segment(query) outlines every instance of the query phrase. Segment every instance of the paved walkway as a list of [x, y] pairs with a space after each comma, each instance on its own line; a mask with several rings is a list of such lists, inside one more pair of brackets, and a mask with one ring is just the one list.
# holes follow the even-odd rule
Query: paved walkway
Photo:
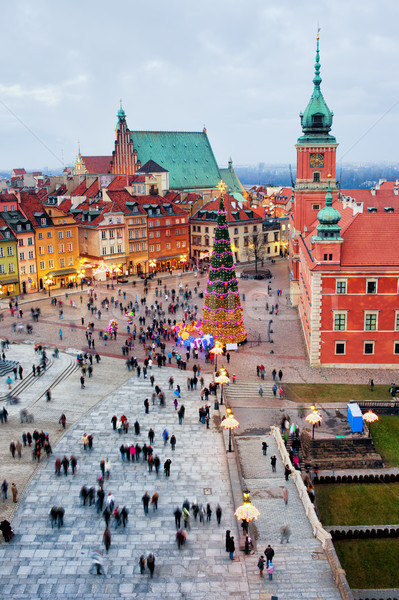
[[[143, 400], [151, 395], [150, 381], [134, 376], [84, 415], [87, 408], [86, 392], [90, 393], [90, 380], [86, 389], [80, 392], [76, 373], [70, 377], [69, 392], [64, 388], [62, 402], [80, 419], [53, 448], [54, 455], [36, 474], [19, 506], [13, 522], [16, 535], [11, 544], [0, 546], [0, 596], [19, 600], [70, 599], [79, 596], [90, 599], [147, 598], [167, 600], [250, 599], [268, 598], [274, 592], [280, 600], [305, 599], [338, 600], [339, 595], [334, 585], [327, 561], [312, 533], [293, 485], [289, 481], [290, 497], [287, 509], [282, 501], [282, 466], [279, 457], [277, 475], [270, 475], [270, 463], [260, 453], [260, 438], [255, 436], [239, 439], [241, 461], [254, 503], [262, 513], [257, 525], [259, 552], [270, 542], [276, 550], [274, 581], [261, 580], [256, 567], [258, 554], [246, 557], [238, 551], [233, 562], [229, 560], [224, 547], [225, 529], [237, 530], [224, 445], [213, 419], [209, 431], [198, 422], [199, 394], [185, 390], [187, 373], [168, 368], [154, 371], [157, 381], [166, 393], [167, 408], [150, 405], [150, 414], [144, 414]], [[91, 551], [101, 547], [104, 522], [93, 507], [80, 505], [79, 492], [82, 485], [95, 486], [101, 458], [109, 456], [112, 464], [111, 477], [104, 490], [114, 493], [118, 505], [130, 508], [129, 522], [126, 530], [112, 528], [112, 544], [109, 555], [105, 557], [106, 579], [89, 575]], [[166, 457], [172, 458], [171, 477], [150, 474], [143, 463], [122, 463], [119, 451], [121, 437], [111, 429], [111, 415], [125, 412], [132, 426], [123, 442], [146, 441], [149, 426], [155, 429], [154, 452], [160, 456], [162, 464]], [[181, 552], [176, 547], [173, 511], [186, 497], [192, 502], [210, 503], [213, 509], [220, 503], [223, 513], [221, 527], [216, 525], [214, 512], [211, 522], [204, 525], [193, 522], [186, 546]], [[75, 476], [55, 478], [54, 457], [73, 454], [78, 457], [78, 470]], [[187, 415], [180, 427], [172, 402], [173, 396], [167, 385], [171, 373], [180, 384]], [[138, 557], [151, 551], [157, 556], [154, 580], [139, 574]], [[65, 507], [65, 526], [62, 530], [51, 529], [48, 514], [49, 508], [56, 504]], [[159, 493], [159, 511], [144, 517], [141, 498], [145, 491]], [[283, 521], [291, 523], [292, 539], [289, 545], [279, 545], [279, 529]], [[178, 438], [175, 453], [160, 441], [164, 426]], [[83, 451], [81, 441], [83, 432], [94, 434], [94, 448], [91, 453]], [[141, 426], [141, 434], [136, 438], [132, 425], [137, 417]], [[269, 453], [277, 451], [269, 438]], [[109, 380], [116, 377], [107, 369]]]

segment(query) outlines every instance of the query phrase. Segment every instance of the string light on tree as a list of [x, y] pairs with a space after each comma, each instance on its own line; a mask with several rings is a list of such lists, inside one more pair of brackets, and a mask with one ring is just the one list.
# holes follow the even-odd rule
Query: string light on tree
[[213, 336], [215, 340], [223, 345], [227, 343], [242, 343], [246, 342], [247, 335], [245, 331], [242, 306], [241, 306], [233, 256], [228, 229], [223, 197], [226, 187], [222, 180], [217, 187], [220, 192], [220, 201], [210, 268], [208, 274], [207, 290], [203, 309], [202, 332]]

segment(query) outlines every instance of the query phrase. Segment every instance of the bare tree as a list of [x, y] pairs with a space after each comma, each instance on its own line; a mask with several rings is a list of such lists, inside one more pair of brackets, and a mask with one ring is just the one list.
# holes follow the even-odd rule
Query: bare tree
[[246, 251], [248, 258], [255, 260], [255, 270], [257, 275], [258, 269], [258, 260], [262, 261], [267, 251], [268, 244], [267, 239], [267, 233], [259, 232], [254, 234], [248, 244]]

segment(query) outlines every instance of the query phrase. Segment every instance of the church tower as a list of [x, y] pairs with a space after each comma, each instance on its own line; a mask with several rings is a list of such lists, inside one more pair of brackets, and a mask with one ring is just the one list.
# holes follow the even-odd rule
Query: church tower
[[127, 126], [126, 115], [121, 104], [121, 106], [117, 114], [117, 119], [115, 149], [112, 154], [111, 164], [111, 168], [110, 172], [114, 174], [125, 174], [129, 175], [134, 174], [141, 165], [137, 158], [137, 151], [134, 150], [133, 142], [131, 139], [130, 131]]
[[297, 154], [297, 165], [293, 212], [291, 223], [290, 269], [291, 285], [291, 301], [294, 306], [298, 301], [299, 257], [298, 236], [307, 232], [311, 224], [316, 220], [318, 213], [323, 206], [326, 192], [328, 185], [333, 198], [337, 195], [336, 176], [336, 150], [338, 145], [334, 136], [330, 135], [333, 119], [333, 113], [329, 108], [321, 91], [319, 36], [317, 37], [315, 72], [313, 80], [314, 89], [309, 102], [304, 112], [300, 114], [302, 131], [302, 135], [298, 138], [296, 146]]

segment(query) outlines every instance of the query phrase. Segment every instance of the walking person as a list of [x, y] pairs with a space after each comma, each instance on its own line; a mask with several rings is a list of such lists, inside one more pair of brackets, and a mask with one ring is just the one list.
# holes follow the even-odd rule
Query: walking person
[[284, 473], [285, 477], [285, 481], [288, 481], [292, 471], [291, 470], [288, 464], [285, 465]]
[[140, 574], [143, 575], [145, 572], [146, 560], [144, 556], [145, 555], [141, 555], [139, 559]]
[[272, 472], [276, 473], [276, 465], [277, 459], [275, 455], [274, 454], [271, 458], [271, 462]]
[[151, 505], [153, 505], [153, 509], [154, 511], [158, 509], [158, 504], [159, 494], [156, 492], [155, 492], [152, 497], [151, 501]]
[[17, 503], [18, 490], [16, 485], [14, 481], [11, 486], [11, 490], [13, 499], [13, 503]]
[[216, 515], [218, 527], [220, 525], [221, 521], [222, 514], [222, 510], [219, 504], [218, 503], [216, 510]]
[[283, 543], [285, 541], [287, 541], [288, 544], [291, 535], [291, 531], [289, 525], [284, 525], [280, 528], [281, 534], [281, 542], [279, 543]]
[[287, 488], [284, 488], [283, 496], [285, 505], [289, 504], [288, 503], [289, 492]]
[[4, 479], [2, 484], [1, 486], [3, 501], [4, 503], [7, 499], [8, 484], [6, 480]]
[[150, 577], [152, 580], [153, 576], [155, 567], [155, 558], [153, 554], [151, 553], [150, 553], [147, 558], [147, 568], [149, 569], [150, 573]]
[[266, 559], [267, 563], [266, 566], [268, 567], [269, 565], [272, 561], [275, 554], [274, 550], [271, 546], [270, 543], [265, 550], [264, 552]]
[[164, 466], [165, 476], [168, 477], [170, 476], [170, 466], [172, 463], [171, 459], [168, 459], [164, 462]]
[[150, 499], [148, 492], [145, 492], [145, 493], [142, 498], [144, 513], [146, 515], [148, 514], [148, 510]]
[[261, 384], [260, 383], [258, 390], [260, 397], [263, 397], [263, 388]]
[[176, 529], [180, 529], [182, 512], [181, 511], [179, 507], [177, 507], [174, 512], [175, 521]]
[[281, 381], [283, 377], [283, 373], [281, 369], [280, 369], [278, 373], [279, 381]]
[[262, 442], [262, 447], [263, 455], [266, 456], [267, 454], [267, 450], [268, 446], [267, 442], [263, 441], [265, 442]]
[[263, 574], [265, 566], [265, 559], [263, 555], [262, 554], [259, 558], [257, 566], [258, 566], [260, 577], [263, 578]]
[[111, 534], [109, 529], [107, 525], [106, 527], [103, 536], [103, 542], [106, 549], [106, 553], [108, 554], [109, 549], [111, 545]]
[[234, 536], [231, 536], [229, 540], [228, 547], [229, 556], [230, 560], [234, 561], [234, 555], [235, 549]]

